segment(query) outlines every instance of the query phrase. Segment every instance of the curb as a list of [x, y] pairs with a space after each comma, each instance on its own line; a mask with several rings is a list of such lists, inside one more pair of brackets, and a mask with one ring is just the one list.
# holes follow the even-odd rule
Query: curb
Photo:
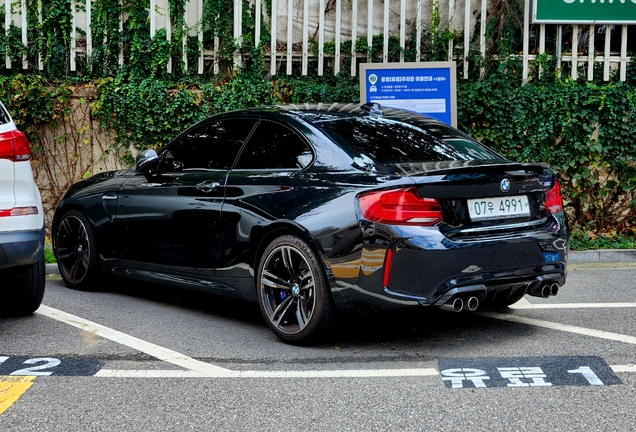
[[[601, 250], [570, 251], [568, 261], [569, 264], [598, 263], [632, 262], [636, 262], [636, 249], [605, 249]], [[46, 276], [57, 276], [59, 273], [57, 264], [46, 264]]]
[[47, 277], [60, 275], [59, 274], [59, 272], [57, 264], [48, 264], [47, 262], [46, 266], [46, 270], [45, 273]]
[[604, 249], [602, 250], [570, 251], [568, 259], [568, 263], [572, 264], [573, 263], [579, 264], [580, 263], [604, 263], [627, 262], [632, 262], [636, 261], [636, 249]]

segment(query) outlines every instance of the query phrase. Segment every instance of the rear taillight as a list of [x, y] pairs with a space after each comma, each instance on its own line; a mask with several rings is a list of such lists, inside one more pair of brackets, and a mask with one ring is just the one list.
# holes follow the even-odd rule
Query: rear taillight
[[400, 189], [372, 192], [359, 196], [359, 203], [364, 218], [370, 221], [388, 224], [405, 225], [418, 225], [431, 226], [437, 224], [443, 219], [442, 210], [439, 202], [435, 199], [421, 197], [416, 188], [412, 187], [407, 189]]
[[563, 204], [561, 192], [560, 187], [558, 180], [555, 180], [554, 186], [549, 190], [547, 191], [545, 203], [545, 208], [550, 214], [555, 214], [563, 210]]
[[18, 161], [25, 161], [30, 159], [30, 147], [26, 136], [23, 132], [15, 130], [6, 132], [0, 134], [0, 159], [9, 159], [15, 162]]
[[34, 206], [30, 206], [28, 207], [19, 207], [8, 210], [0, 210], [0, 217], [17, 216], [22, 216], [33, 215], [38, 214], [38, 208]]

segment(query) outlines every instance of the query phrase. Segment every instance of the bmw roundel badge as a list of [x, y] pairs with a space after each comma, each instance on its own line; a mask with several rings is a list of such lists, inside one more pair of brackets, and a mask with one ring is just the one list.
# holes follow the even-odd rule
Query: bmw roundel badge
[[500, 184], [501, 190], [504, 192], [508, 192], [510, 189], [510, 181], [507, 179], [503, 179]]

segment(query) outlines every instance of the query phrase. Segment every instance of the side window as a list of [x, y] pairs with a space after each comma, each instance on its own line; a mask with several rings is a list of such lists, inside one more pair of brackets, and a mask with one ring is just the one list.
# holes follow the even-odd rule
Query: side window
[[311, 150], [298, 134], [282, 124], [263, 120], [257, 127], [240, 156], [236, 168], [241, 169], [301, 169], [309, 165], [313, 157]]
[[200, 126], [170, 145], [162, 156], [162, 162], [160, 170], [164, 172], [197, 169], [230, 170], [241, 147], [256, 122], [254, 119], [231, 119], [211, 122]]

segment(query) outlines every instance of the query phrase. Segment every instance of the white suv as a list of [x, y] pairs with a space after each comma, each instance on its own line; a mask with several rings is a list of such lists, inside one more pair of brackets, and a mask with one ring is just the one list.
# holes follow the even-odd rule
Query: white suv
[[33, 179], [30, 146], [25, 134], [18, 130], [4, 106], [0, 102], [0, 315], [18, 315], [31, 313], [40, 306], [44, 294], [45, 278], [45, 267], [43, 254], [45, 230], [43, 209], [39, 191]]

